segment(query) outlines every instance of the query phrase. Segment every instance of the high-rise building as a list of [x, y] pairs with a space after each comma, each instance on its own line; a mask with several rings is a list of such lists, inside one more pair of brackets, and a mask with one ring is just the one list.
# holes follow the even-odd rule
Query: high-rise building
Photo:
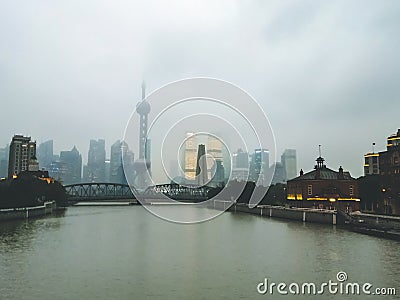
[[228, 181], [232, 171], [232, 159], [230, 155], [229, 149], [224, 145], [222, 149], [223, 164], [224, 170], [224, 182], [226, 182]]
[[243, 151], [242, 149], [238, 149], [236, 153], [233, 153], [233, 166], [232, 171], [231, 180], [242, 181], [246, 181], [250, 180], [249, 175], [250, 166], [249, 163], [249, 157], [248, 153]]
[[13, 175], [17, 175], [23, 171], [27, 171], [29, 168], [29, 161], [32, 157], [36, 159], [36, 141], [31, 141], [31, 137], [27, 137], [20, 135], [14, 135], [11, 142], [9, 150], [8, 176], [10, 179]]
[[219, 159], [218, 158], [215, 162], [215, 163], [212, 168], [211, 174], [215, 174], [214, 175], [211, 179], [211, 183], [216, 186], [219, 186], [225, 183], [225, 172], [224, 168], [223, 161]]
[[196, 182], [199, 186], [203, 186], [207, 184], [208, 182], [208, 170], [206, 152], [205, 145], [201, 143], [198, 147], [196, 163], [196, 174], [195, 172], [197, 182]]
[[39, 164], [40, 168], [43, 168], [48, 170], [52, 161], [54, 161], [53, 144], [53, 140], [48, 140], [48, 141], [41, 143], [37, 148], [37, 157]]
[[111, 182], [110, 179], [110, 169], [111, 165], [110, 167], [111, 163], [110, 165], [110, 159], [106, 159], [105, 162], [105, 182]]
[[233, 154], [233, 167], [236, 168], [249, 168], [249, 157], [248, 153], [243, 151], [242, 149], [238, 149], [236, 153]]
[[49, 176], [52, 177], [63, 184], [64, 184], [64, 179], [67, 173], [67, 168], [66, 163], [61, 162], [58, 160], [52, 162], [51, 163], [48, 169]]
[[98, 140], [91, 140], [89, 149], [88, 154], [87, 174], [88, 178], [87, 178], [89, 182], [105, 182], [105, 163], [106, 157], [105, 144], [105, 140], [100, 139]]
[[62, 178], [63, 184], [72, 184], [79, 183], [81, 182], [82, 168], [82, 159], [81, 155], [74, 145], [73, 150], [67, 151], [61, 151], [60, 154], [60, 162], [64, 164], [65, 169], [65, 173]]
[[115, 183], [121, 183], [125, 182], [124, 174], [123, 172], [122, 151], [123, 151], [122, 147], [122, 143], [119, 139], [111, 146], [110, 157], [110, 169], [109, 178], [110, 182]]
[[186, 135], [186, 139], [184, 145], [184, 152], [183, 163], [182, 165], [184, 169], [184, 175], [187, 180], [194, 180], [196, 176], [196, 170], [197, 154], [198, 136], [192, 133], [187, 133]]
[[268, 186], [269, 184], [268, 180], [269, 176], [268, 177], [269, 171], [269, 150], [265, 149], [255, 149], [255, 150], [252, 156], [250, 172], [250, 180], [254, 181], [257, 185], [257, 182], [259, 185]]
[[296, 150], [294, 149], [285, 149], [282, 155], [281, 156], [281, 162], [284, 169], [285, 175], [285, 181], [292, 179], [296, 177], [297, 177], [297, 169]]
[[89, 182], [88, 169], [87, 165], [83, 165], [82, 170], [82, 181], [83, 183], [87, 183]]
[[133, 166], [134, 156], [133, 152], [129, 150], [129, 148], [126, 142], [118, 140], [111, 146], [110, 161], [110, 165], [109, 178], [110, 182], [115, 183], [127, 184], [127, 181], [124, 170], [124, 163], [126, 167], [126, 171], [132, 169], [128, 166]]
[[217, 168], [216, 162], [219, 160], [222, 166], [223, 157], [222, 152], [222, 150], [223, 146], [221, 141], [217, 138], [211, 135], [210, 134], [207, 138], [207, 162], [208, 174], [208, 178], [212, 178], [215, 177], [215, 172]]

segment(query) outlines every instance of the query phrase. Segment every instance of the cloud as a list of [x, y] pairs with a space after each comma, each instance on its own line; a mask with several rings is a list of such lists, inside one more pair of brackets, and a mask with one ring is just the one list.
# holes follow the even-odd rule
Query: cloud
[[[0, 81], [1, 117], [0, 140], [4, 144], [8, 143], [15, 132], [31, 135], [40, 141], [54, 137], [56, 150], [70, 149], [75, 143], [82, 152], [85, 159], [90, 138], [104, 137], [109, 145], [121, 137], [126, 123], [140, 96], [140, 82], [145, 76], [149, 91], [171, 81], [194, 76], [208, 76], [228, 80], [240, 86], [255, 96], [270, 117], [278, 142], [278, 152], [287, 147], [298, 148], [299, 168], [312, 168], [316, 144], [326, 144], [328, 163], [343, 161], [343, 166], [361, 176], [363, 153], [368, 151], [372, 140], [384, 149], [386, 135], [397, 130], [400, 93], [397, 84], [399, 76], [400, 22], [398, 18], [400, 7], [399, 1], [333, 1], [326, 2], [304, 1], [112, 1], [42, 1], [30, 2], [15, 1], [3, 4], [0, 14]], [[348, 151], [342, 151], [343, 143]]]

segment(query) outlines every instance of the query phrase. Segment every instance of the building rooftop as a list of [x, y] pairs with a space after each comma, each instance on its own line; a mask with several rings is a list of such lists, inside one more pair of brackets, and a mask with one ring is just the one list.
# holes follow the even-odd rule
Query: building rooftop
[[[339, 176], [339, 172], [333, 170], [326, 167], [320, 169], [311, 171], [295, 178], [291, 180], [311, 180], [315, 179], [326, 180], [336, 180], [340, 179]], [[342, 179], [347, 180], [355, 179], [349, 174], [351, 173], [348, 172], [343, 172], [343, 176]], [[317, 174], [319, 171], [319, 179], [317, 175]]]
[[344, 172], [342, 167], [339, 168], [339, 171], [335, 171], [327, 167], [324, 163], [325, 160], [321, 157], [321, 156], [316, 159], [317, 163], [314, 170], [307, 173], [303, 173], [303, 170], [300, 171], [300, 176], [297, 177], [291, 180], [312, 180], [316, 179], [321, 180], [350, 180], [354, 179], [350, 174], [349, 172]]

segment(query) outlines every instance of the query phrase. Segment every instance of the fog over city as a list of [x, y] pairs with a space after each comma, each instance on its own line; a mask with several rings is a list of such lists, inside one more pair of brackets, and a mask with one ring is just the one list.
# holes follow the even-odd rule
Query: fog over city
[[[126, 125], [141, 96], [141, 83], [145, 80], [148, 94], [170, 82], [192, 77], [210, 77], [228, 81], [242, 88], [257, 100], [269, 119], [276, 139], [277, 157], [287, 148], [297, 149], [297, 169], [311, 170], [314, 165], [320, 143], [328, 168], [337, 169], [341, 166], [355, 177], [362, 175], [364, 153], [371, 151], [372, 142], [376, 142], [375, 150], [385, 150], [387, 137], [399, 129], [400, 91], [399, 87], [400, 69], [400, 1], [394, 1], [163, 1], [18, 1], [2, 1], [0, 12], [0, 100], [1, 105], [0, 148], [9, 144], [14, 133], [30, 136], [39, 143], [54, 139], [54, 151], [69, 150], [75, 145], [86, 163], [90, 139], [106, 139], [107, 157], [112, 144], [118, 139], [122, 139]], [[136, 144], [133, 150], [137, 156]]]

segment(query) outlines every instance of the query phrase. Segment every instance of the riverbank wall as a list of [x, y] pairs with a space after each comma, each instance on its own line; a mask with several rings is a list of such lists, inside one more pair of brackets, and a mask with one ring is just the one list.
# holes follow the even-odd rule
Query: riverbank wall
[[299, 208], [290, 208], [281, 206], [261, 205], [251, 208], [247, 204], [243, 203], [232, 203], [228, 201], [214, 200], [214, 206], [213, 208], [221, 210], [226, 210], [233, 212], [237, 212], [248, 213], [265, 217], [270, 217], [286, 219], [304, 222], [320, 223], [325, 224], [330, 224], [334, 225], [339, 224], [344, 224], [345, 220], [338, 216], [336, 211], [330, 210], [319, 209]]
[[343, 227], [355, 232], [371, 235], [379, 237], [400, 240], [400, 217], [380, 215], [364, 214], [359, 212], [350, 214], [339, 211], [333, 210], [302, 208], [292, 208], [281, 206], [259, 205], [251, 209], [247, 203], [233, 203], [229, 201], [217, 200], [213, 200], [213, 209], [252, 214], [264, 217], [272, 217], [303, 222], [337, 225], [345, 225]]
[[32, 207], [17, 208], [7, 209], [0, 209], [0, 222], [4, 221], [20, 219], [27, 219], [34, 218], [46, 215], [51, 214], [56, 210], [56, 204], [53, 200], [52, 202], [46, 202], [42, 204], [44, 205]]

